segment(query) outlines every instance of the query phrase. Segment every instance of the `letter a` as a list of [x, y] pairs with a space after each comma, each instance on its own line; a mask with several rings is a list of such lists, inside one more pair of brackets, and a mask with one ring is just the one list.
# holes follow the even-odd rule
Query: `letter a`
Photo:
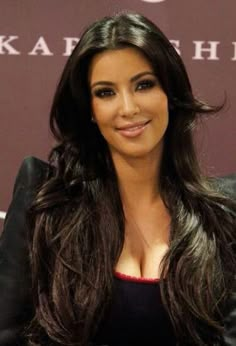
[[46, 43], [46, 42], [42, 36], [41, 36], [36, 43], [34, 47], [31, 52], [28, 53], [28, 55], [39, 55], [37, 52], [40, 52], [40, 56], [41, 55], [46, 56], [52, 56], [53, 54], [49, 49]]

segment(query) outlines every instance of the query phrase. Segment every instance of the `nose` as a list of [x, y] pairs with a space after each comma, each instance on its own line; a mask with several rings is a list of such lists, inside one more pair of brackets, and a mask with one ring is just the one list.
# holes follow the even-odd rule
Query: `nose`
[[131, 117], [137, 114], [140, 110], [138, 105], [135, 99], [134, 95], [130, 94], [132, 93], [124, 92], [120, 97], [119, 111], [119, 115], [123, 117]]

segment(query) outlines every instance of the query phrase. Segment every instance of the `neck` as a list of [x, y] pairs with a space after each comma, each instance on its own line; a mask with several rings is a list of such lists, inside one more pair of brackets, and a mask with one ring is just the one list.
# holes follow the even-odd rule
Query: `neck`
[[137, 207], [137, 205], [141, 207], [145, 206], [149, 206], [155, 202], [160, 199], [159, 183], [160, 167], [160, 159], [145, 158], [126, 158], [123, 156], [117, 155], [113, 155], [113, 160], [115, 167], [117, 173], [121, 196], [124, 205], [131, 207], [133, 206]]

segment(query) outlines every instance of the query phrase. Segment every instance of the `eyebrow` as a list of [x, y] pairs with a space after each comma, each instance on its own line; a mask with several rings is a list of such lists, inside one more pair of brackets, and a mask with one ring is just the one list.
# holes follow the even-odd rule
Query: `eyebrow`
[[[129, 80], [132, 82], [134, 82], [145, 75], [151, 75], [156, 77], [156, 76], [153, 72], [147, 71], [139, 73], [138, 74], [134, 76]], [[99, 81], [94, 83], [91, 85], [91, 89], [92, 88], [98, 85], [104, 85], [113, 86], [115, 83], [108, 81]]]

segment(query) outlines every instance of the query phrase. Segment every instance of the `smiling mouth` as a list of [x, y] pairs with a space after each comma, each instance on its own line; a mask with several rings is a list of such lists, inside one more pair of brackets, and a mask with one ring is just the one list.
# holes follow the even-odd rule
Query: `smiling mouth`
[[151, 121], [145, 121], [147, 122], [132, 124], [134, 125], [128, 125], [124, 127], [120, 128], [117, 129], [118, 132], [125, 137], [135, 137], [141, 135], [147, 126], [150, 122]]
[[131, 124], [127, 125], [123, 127], [117, 128], [118, 131], [133, 131], [137, 129], [141, 128], [149, 123], [151, 121], [146, 121], [146, 122]]

